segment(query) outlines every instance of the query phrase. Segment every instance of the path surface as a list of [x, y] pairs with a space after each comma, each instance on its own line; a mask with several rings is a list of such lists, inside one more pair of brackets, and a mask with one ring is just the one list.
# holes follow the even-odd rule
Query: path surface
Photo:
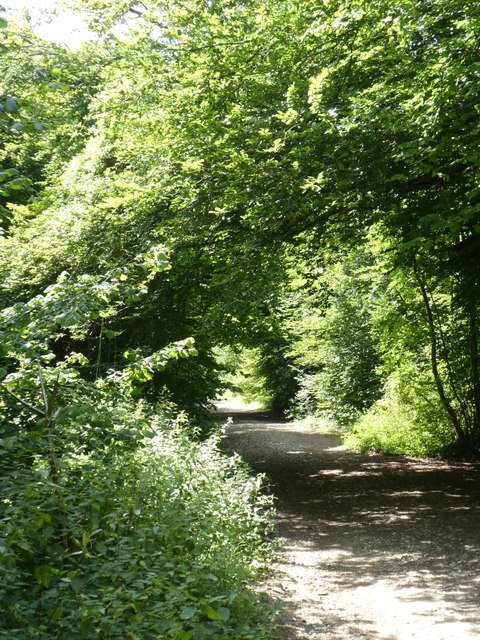
[[[276, 637], [283, 640], [480, 640], [480, 466], [467, 463], [449, 464], [439, 461], [355, 454], [340, 446], [334, 436], [321, 435], [298, 425], [274, 419], [263, 413], [232, 413], [233, 422], [226, 430], [227, 447], [241, 454], [255, 470], [269, 475], [277, 501], [277, 532], [282, 542], [276, 575], [268, 589], [287, 604], [287, 617]], [[227, 417], [228, 406], [221, 409]]]

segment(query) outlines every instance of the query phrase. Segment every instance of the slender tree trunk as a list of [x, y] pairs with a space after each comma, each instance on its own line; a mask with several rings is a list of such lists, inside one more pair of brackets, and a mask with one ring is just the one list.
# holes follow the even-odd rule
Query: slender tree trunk
[[453, 368], [451, 362], [447, 343], [441, 324], [442, 324], [439, 310], [432, 296], [431, 295], [432, 319], [435, 311], [438, 321], [438, 336], [442, 349], [443, 356], [446, 366], [448, 378], [453, 395], [458, 404], [463, 418], [463, 422], [465, 426], [465, 431], [470, 432], [470, 426], [472, 421], [468, 409], [468, 402], [466, 398], [462, 398], [461, 393], [458, 391]]
[[473, 431], [476, 436], [480, 435], [479, 433], [480, 429], [480, 358], [478, 344], [478, 321], [475, 303], [471, 303], [469, 310], [470, 347], [470, 355], [471, 377], [473, 396], [474, 411], [473, 422]]
[[44, 414], [47, 424], [48, 457], [51, 477], [54, 485], [58, 501], [60, 517], [57, 527], [58, 534], [66, 551], [70, 548], [68, 531], [65, 525], [64, 518], [67, 512], [67, 509], [62, 489], [59, 468], [54, 439], [54, 434], [55, 416], [54, 412], [57, 394], [59, 389], [59, 379], [58, 375], [49, 399], [44, 381], [40, 364], [38, 363], [38, 368], [40, 385], [45, 408]]
[[425, 284], [420, 276], [416, 260], [414, 263], [414, 273], [421, 292], [422, 297], [427, 317], [430, 336], [431, 358], [431, 364], [432, 372], [441, 402], [457, 434], [459, 442], [463, 443], [467, 443], [467, 435], [445, 391], [445, 389], [438, 367], [438, 344], [434, 318]]

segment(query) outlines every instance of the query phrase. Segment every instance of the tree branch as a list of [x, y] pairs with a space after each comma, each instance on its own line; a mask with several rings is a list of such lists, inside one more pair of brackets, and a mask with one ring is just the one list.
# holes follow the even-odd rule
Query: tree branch
[[15, 393], [8, 388], [7, 386], [0, 382], [0, 387], [3, 389], [18, 402], [27, 408], [31, 411], [44, 418], [46, 417], [45, 412], [38, 408], [32, 405], [21, 398]]

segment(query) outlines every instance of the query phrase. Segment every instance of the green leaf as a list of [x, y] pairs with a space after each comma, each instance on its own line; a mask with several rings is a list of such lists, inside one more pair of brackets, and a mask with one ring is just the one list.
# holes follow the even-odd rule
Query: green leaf
[[51, 515], [47, 513], [42, 512], [38, 512], [37, 516], [42, 523], [51, 523]]
[[120, 331], [116, 331], [105, 328], [102, 329], [102, 334], [106, 336], [108, 339], [112, 339], [116, 337], [122, 333]]
[[218, 610], [218, 614], [221, 619], [223, 622], [227, 622], [230, 618], [231, 613], [229, 608], [225, 607], [220, 607]]
[[41, 123], [35, 122], [28, 122], [23, 124], [23, 130], [27, 133], [39, 133], [45, 130], [45, 128]]
[[8, 189], [19, 190], [21, 190], [32, 185], [32, 181], [29, 179], [25, 177], [17, 177], [10, 181], [6, 185]]
[[38, 584], [43, 586], [48, 587], [51, 580], [57, 574], [57, 570], [50, 566], [46, 565], [42, 565], [35, 568], [34, 572], [34, 576], [36, 579]]
[[5, 110], [9, 113], [15, 113], [19, 111], [20, 110], [20, 106], [16, 99], [12, 97], [7, 97], [4, 104], [5, 104]]
[[218, 611], [217, 611], [207, 604], [203, 604], [205, 605], [202, 605], [202, 613], [207, 616], [210, 620], [221, 620], [222, 618]]
[[196, 607], [192, 606], [187, 606], [182, 610], [180, 614], [180, 618], [183, 620], [189, 620], [191, 619], [197, 614], [198, 610]]
[[77, 576], [73, 577], [70, 583], [70, 586], [73, 591], [77, 594], [81, 591], [83, 585], [83, 581], [78, 577]]
[[11, 168], [13, 169], [7, 169], [0, 171], [0, 182], [4, 182], [6, 180], [10, 178], [15, 177], [20, 175], [20, 172], [16, 169]]

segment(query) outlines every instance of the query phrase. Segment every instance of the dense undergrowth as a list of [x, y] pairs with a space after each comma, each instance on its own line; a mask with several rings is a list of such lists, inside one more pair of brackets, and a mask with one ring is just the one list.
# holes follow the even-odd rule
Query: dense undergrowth
[[92, 450], [87, 444], [65, 453], [58, 464], [61, 482], [53, 482], [45, 457], [34, 453], [28, 439], [42, 440], [42, 434], [32, 430], [27, 436], [11, 435], [1, 439], [3, 461], [0, 488], [2, 523], [0, 600], [3, 608], [0, 637], [6, 640], [61, 639], [147, 639], [265, 638], [270, 605], [250, 588], [271, 551], [266, 535], [269, 529], [270, 500], [263, 494], [261, 478], [252, 477], [239, 459], [220, 453], [216, 434], [204, 442], [194, 442], [184, 421], [149, 415], [148, 421], [138, 408], [128, 430], [120, 429], [115, 443]]

